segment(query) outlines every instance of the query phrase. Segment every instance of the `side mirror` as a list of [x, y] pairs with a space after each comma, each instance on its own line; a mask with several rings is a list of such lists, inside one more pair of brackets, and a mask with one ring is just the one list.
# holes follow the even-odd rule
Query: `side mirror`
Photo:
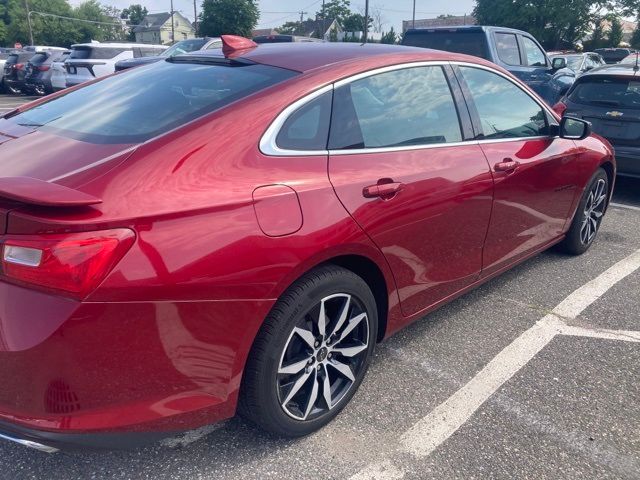
[[565, 68], [566, 68], [567, 64], [566, 59], [562, 57], [556, 57], [558, 58], [553, 58], [552, 63], [552, 69], [555, 70], [559, 70]]
[[589, 136], [592, 132], [591, 122], [580, 119], [566, 116], [561, 119], [559, 130], [559, 136], [562, 138], [574, 140], [581, 140]]

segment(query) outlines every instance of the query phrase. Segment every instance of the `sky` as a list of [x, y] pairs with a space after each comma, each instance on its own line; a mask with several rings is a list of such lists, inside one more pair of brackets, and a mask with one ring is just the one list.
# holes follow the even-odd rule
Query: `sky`
[[[288, 21], [294, 21], [300, 18], [299, 10], [308, 12], [305, 17], [314, 15], [321, 7], [322, 0], [259, 0], [258, 2], [261, 13], [257, 28], [275, 28]], [[442, 14], [462, 15], [471, 13], [475, 0], [416, 0], [416, 18], [432, 18]], [[376, 7], [380, 9], [385, 22], [384, 30], [388, 30], [392, 25], [396, 31], [401, 31], [402, 20], [411, 20], [412, 14], [413, 0], [370, 0], [370, 7]], [[121, 9], [133, 3], [141, 3], [152, 13], [170, 11], [170, 0], [101, 0], [102, 4], [115, 6]], [[174, 0], [174, 9], [178, 11], [193, 21], [193, 0]], [[351, 0], [351, 8], [355, 11], [364, 11], [365, 0]], [[82, 0], [70, 0], [72, 4], [77, 5]], [[196, 0], [199, 13], [202, 0]]]

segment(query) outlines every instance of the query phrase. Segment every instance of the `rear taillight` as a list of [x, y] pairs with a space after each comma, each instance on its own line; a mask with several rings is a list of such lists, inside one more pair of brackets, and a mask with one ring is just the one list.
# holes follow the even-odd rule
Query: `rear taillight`
[[36, 67], [36, 71], [37, 70], [42, 72], [47, 71], [51, 68], [48, 66], [43, 65]]
[[133, 231], [126, 229], [104, 230], [106, 231], [43, 235], [21, 235], [7, 236], [2, 245], [1, 276], [7, 281], [59, 292], [78, 298], [84, 298], [97, 287], [133, 244], [135, 237]]
[[22, 70], [24, 68], [24, 64], [22, 63], [18, 63], [14, 65], [14, 68], [17, 70]]
[[562, 117], [567, 108], [567, 105], [561, 101], [557, 102], [552, 108], [554, 112], [558, 114], [561, 118]]

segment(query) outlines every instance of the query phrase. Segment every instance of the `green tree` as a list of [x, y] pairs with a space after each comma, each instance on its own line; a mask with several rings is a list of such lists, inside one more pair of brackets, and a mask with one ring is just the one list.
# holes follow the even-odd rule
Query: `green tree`
[[[75, 18], [86, 21], [76, 22], [76, 29], [79, 31], [80, 41], [84, 42], [95, 41], [122, 40], [123, 31], [117, 19], [117, 15], [110, 10], [106, 10], [97, 0], [86, 0], [75, 8], [73, 12]], [[116, 19], [109, 15], [114, 13]]]
[[[364, 15], [357, 13], [353, 13], [348, 16], [344, 18], [341, 24], [343, 31], [348, 32], [353, 32], [364, 31], [365, 24], [365, 20]], [[373, 30], [372, 29], [373, 20], [370, 16], [368, 19], [369, 31]]]
[[636, 28], [634, 31], [630, 40], [631, 47], [635, 49], [640, 49], [640, 15], [639, 15], [636, 20], [637, 24]]
[[380, 41], [381, 44], [394, 44], [398, 41], [398, 36], [394, 30], [393, 26], [392, 26], [389, 32], [383, 34]]
[[594, 22], [594, 26], [591, 38], [589, 42], [589, 50], [594, 50], [600, 48], [604, 46], [605, 40], [604, 32], [601, 18], [597, 17]]
[[607, 39], [607, 45], [611, 47], [618, 47], [623, 39], [623, 29], [622, 24], [618, 16], [613, 16], [609, 19], [611, 24]]
[[279, 33], [285, 35], [304, 35], [304, 27], [302, 22], [298, 21], [291, 21], [287, 22], [280, 27], [276, 28]]
[[120, 15], [120, 18], [126, 20], [129, 27], [129, 31], [128, 36], [129, 40], [135, 41], [135, 33], [133, 33], [133, 27], [141, 24], [143, 20], [148, 14], [147, 8], [139, 4], [133, 4], [128, 7], [123, 9]]
[[522, 29], [534, 35], [546, 48], [551, 49], [570, 47], [583, 37], [590, 29], [599, 13], [605, 9], [618, 12], [622, 16], [634, 15], [640, 7], [638, 0], [538, 0], [534, 2], [527, 0], [476, 0], [474, 14], [479, 24], [495, 25]]
[[[34, 43], [39, 44], [62, 46], [67, 46], [78, 41], [78, 31], [76, 27], [76, 23], [71, 20], [40, 15], [32, 13], [31, 15]], [[4, 22], [6, 30], [4, 43], [11, 46], [17, 41], [25, 45], [30, 44], [26, 7], [24, 1], [18, 0], [4, 0]], [[31, 0], [29, 3], [30, 11], [69, 17], [73, 17], [73, 10], [66, 0]]]
[[330, 0], [324, 4], [324, 8], [321, 8], [316, 14], [316, 19], [327, 20], [331, 20], [336, 19], [342, 26], [344, 21], [344, 20], [352, 15], [350, 7], [350, 0]]
[[255, 0], [204, 0], [202, 6], [202, 11], [200, 15], [199, 28], [199, 33], [204, 36], [219, 36], [223, 34], [232, 34], [250, 37], [259, 19], [259, 11]]

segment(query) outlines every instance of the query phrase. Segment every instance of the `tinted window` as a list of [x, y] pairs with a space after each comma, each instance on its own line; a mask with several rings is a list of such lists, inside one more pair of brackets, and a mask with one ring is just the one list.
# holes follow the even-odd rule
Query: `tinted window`
[[472, 55], [490, 60], [487, 45], [487, 40], [484, 32], [479, 30], [442, 30], [408, 31], [404, 36], [402, 42], [403, 45], [413, 46], [447, 51]]
[[294, 41], [294, 37], [290, 35], [273, 35], [269, 36], [261, 36], [253, 38], [253, 41], [259, 44], [264, 43], [286, 43]]
[[187, 122], [295, 75], [292, 71], [261, 65], [247, 65], [239, 66], [194, 64], [183, 61], [175, 62], [164, 61], [133, 69], [125, 75], [117, 75], [68, 93], [10, 118], [14, 122], [36, 127], [63, 136], [94, 143], [138, 143], [177, 127]]
[[326, 150], [331, 112], [332, 92], [327, 92], [303, 106], [291, 115], [284, 124], [279, 133], [276, 140], [277, 146], [283, 149], [294, 150]]
[[544, 53], [536, 43], [528, 37], [522, 36], [528, 66], [547, 66], [546, 58]]
[[521, 65], [520, 52], [518, 45], [516, 34], [496, 33], [495, 36], [497, 53], [500, 60], [508, 65]]
[[640, 83], [637, 79], [607, 78], [597, 77], [585, 77], [579, 81], [569, 95], [570, 100], [577, 103], [596, 105], [607, 107], [628, 108], [640, 108]]
[[181, 41], [169, 48], [160, 53], [162, 56], [169, 57], [176, 55], [199, 50], [204, 46], [207, 41], [206, 39], [193, 39]]
[[132, 48], [112, 47], [74, 47], [70, 54], [70, 59], [110, 59], [115, 57], [121, 53], [128, 50], [132, 50]]
[[13, 64], [18, 63], [18, 54], [10, 54], [7, 59], [6, 62], [6, 64]]
[[567, 67], [575, 71], [578, 71], [581, 67], [583, 63], [583, 56], [581, 55], [569, 55], [565, 56], [555, 56], [551, 58], [565, 58], [567, 65]]
[[41, 64], [45, 62], [48, 58], [48, 54], [46, 53], [36, 53], [30, 60], [29, 62], [35, 65]]
[[485, 139], [528, 137], [546, 135], [548, 131], [547, 118], [545, 113], [541, 106], [522, 90], [510, 81], [498, 75], [488, 71], [469, 67], [461, 67], [464, 79], [468, 85], [471, 96], [479, 115]]
[[445, 75], [441, 67], [417, 67], [383, 73], [355, 81], [335, 90], [330, 135], [330, 149], [372, 148], [456, 142], [461, 141], [461, 131], [457, 113]]

